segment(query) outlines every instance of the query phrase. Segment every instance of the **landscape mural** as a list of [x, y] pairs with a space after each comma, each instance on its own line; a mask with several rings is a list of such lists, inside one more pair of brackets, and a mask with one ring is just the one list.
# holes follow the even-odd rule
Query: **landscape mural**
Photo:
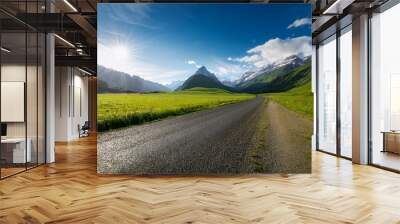
[[98, 172], [104, 174], [161, 175], [230, 175], [260, 173], [311, 173], [311, 144], [313, 109], [313, 95], [311, 91], [311, 9], [309, 4], [138, 4], [131, 3], [114, 4], [98, 4], [98, 160]]

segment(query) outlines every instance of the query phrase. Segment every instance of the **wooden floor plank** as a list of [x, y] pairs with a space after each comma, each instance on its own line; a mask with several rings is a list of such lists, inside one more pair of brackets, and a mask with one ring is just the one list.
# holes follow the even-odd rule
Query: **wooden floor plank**
[[56, 163], [43, 166], [0, 181], [0, 223], [400, 223], [400, 175], [368, 166], [355, 165], [348, 161], [318, 152], [313, 152], [313, 173], [297, 175], [255, 175], [232, 177], [142, 177], [97, 175], [96, 170], [96, 137], [90, 137], [74, 142], [56, 144]]

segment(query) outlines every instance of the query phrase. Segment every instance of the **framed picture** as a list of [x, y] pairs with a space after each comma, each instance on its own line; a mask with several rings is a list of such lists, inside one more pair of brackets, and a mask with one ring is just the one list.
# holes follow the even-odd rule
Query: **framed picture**
[[311, 8], [309, 4], [137, 4], [133, 3], [113, 4], [98, 4], [98, 123], [98, 172], [106, 174], [157, 175], [230, 175], [260, 173], [311, 173], [311, 147], [313, 100], [311, 89]]

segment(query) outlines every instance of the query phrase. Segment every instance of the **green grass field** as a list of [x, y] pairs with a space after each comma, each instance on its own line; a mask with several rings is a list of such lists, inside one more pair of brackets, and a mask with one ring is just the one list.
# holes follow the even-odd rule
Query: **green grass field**
[[100, 132], [142, 123], [165, 118], [171, 116], [175, 116], [210, 108], [251, 99], [256, 95], [246, 94], [237, 94], [218, 89], [193, 88], [189, 90], [169, 93], [152, 93], [144, 94], [138, 93], [116, 94], [98, 94], [98, 129]]
[[307, 84], [294, 88], [286, 92], [262, 94], [266, 97], [270, 98], [276, 102], [284, 106], [290, 110], [297, 112], [303, 115], [309, 119], [313, 119], [313, 95], [311, 91], [311, 82], [308, 82]]

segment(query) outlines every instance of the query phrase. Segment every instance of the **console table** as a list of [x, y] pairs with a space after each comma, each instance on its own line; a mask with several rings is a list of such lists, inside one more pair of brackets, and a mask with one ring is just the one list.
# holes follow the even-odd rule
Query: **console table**
[[380, 133], [384, 134], [383, 135], [383, 148], [382, 152], [389, 152], [393, 153], [400, 154], [400, 131], [385, 131]]

